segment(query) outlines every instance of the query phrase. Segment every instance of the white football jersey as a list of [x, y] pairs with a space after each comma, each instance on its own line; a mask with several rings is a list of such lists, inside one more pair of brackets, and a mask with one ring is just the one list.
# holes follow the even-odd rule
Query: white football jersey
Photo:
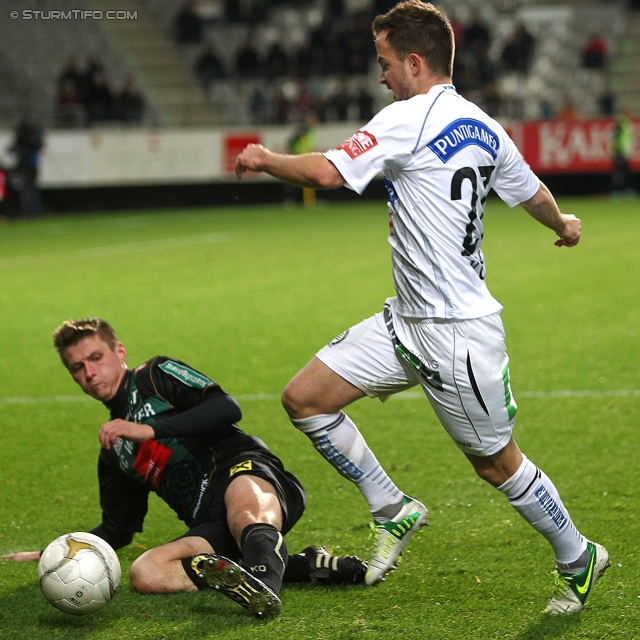
[[491, 188], [511, 207], [533, 197], [539, 188], [539, 181], [500, 124], [488, 116], [478, 107], [460, 96], [452, 85], [436, 85], [427, 93], [393, 103], [382, 110], [363, 128], [337, 148], [323, 153], [340, 172], [348, 187], [360, 194], [382, 170], [389, 195], [390, 228], [389, 241], [392, 247], [393, 274], [398, 298], [394, 311], [404, 317], [458, 319], [479, 318], [499, 311], [503, 308], [490, 294], [485, 283], [485, 266], [481, 248], [483, 236], [483, 215], [487, 196]]

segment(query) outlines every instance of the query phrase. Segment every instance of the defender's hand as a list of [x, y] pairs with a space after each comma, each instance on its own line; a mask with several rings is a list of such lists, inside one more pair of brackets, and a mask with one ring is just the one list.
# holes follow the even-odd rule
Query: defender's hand
[[115, 419], [102, 425], [99, 434], [99, 439], [102, 445], [106, 449], [110, 449], [115, 442], [117, 437], [121, 437], [131, 441], [140, 443], [153, 439], [155, 434], [153, 428], [149, 425], [135, 423], [119, 419]]

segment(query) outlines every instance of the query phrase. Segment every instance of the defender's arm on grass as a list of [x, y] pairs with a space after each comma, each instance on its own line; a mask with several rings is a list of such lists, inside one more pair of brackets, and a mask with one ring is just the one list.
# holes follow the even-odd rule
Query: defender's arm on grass
[[246, 171], [265, 172], [279, 179], [297, 186], [324, 189], [331, 189], [340, 187], [344, 185], [344, 180], [335, 166], [325, 156], [318, 152], [296, 155], [274, 153], [259, 144], [250, 144], [238, 155], [235, 168], [237, 176], [240, 180]]
[[40, 551], [30, 551], [26, 552], [20, 552], [8, 554], [0, 556], [0, 560], [7, 561], [12, 560], [18, 562], [36, 561], [40, 559], [41, 553]]
[[562, 214], [559, 209], [554, 197], [544, 183], [540, 182], [540, 187], [537, 193], [533, 197], [526, 201], [520, 204], [532, 217], [545, 226], [556, 232], [560, 239], [553, 243], [557, 246], [563, 246], [572, 247], [578, 244], [581, 233], [581, 221], [575, 216], [571, 214]]

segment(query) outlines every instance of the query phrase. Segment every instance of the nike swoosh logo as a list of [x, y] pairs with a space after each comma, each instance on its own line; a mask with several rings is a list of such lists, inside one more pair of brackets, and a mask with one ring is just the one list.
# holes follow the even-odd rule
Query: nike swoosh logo
[[583, 585], [576, 585], [576, 590], [580, 595], [584, 595], [588, 590], [591, 583], [591, 578], [595, 562], [595, 554], [590, 558], [590, 563], [589, 570]]

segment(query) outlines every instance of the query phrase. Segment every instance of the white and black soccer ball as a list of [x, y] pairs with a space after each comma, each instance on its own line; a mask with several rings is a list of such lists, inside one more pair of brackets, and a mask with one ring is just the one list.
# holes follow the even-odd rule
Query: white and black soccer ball
[[91, 614], [101, 609], [110, 602], [119, 586], [121, 575], [121, 569], [118, 557], [110, 545], [98, 536], [84, 532], [76, 532], [62, 535], [49, 544], [43, 552], [38, 565], [39, 582], [45, 597], [56, 607], [65, 612], [77, 615]]

